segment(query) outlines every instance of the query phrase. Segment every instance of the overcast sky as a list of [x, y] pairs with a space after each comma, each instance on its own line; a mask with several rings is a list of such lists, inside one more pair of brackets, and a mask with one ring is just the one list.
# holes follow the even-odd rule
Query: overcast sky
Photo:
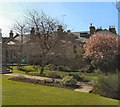
[[114, 5], [113, 2], [44, 2], [46, 3], [42, 2], [3, 2], [1, 3], [0, 4], [0, 27], [2, 30], [3, 36], [8, 36], [8, 34], [9, 32], [16, 20], [23, 20], [23, 17], [26, 11], [30, 10], [34, 10], [32, 9], [39, 11], [43, 10], [46, 14], [61, 21], [65, 24], [67, 25], [67, 29], [69, 29], [73, 31], [88, 31], [89, 29], [90, 23], [94, 23], [92, 24], [95, 25], [96, 29], [97, 27], [101, 27], [108, 30], [109, 26], [115, 26], [118, 31], [118, 14], [117, 10]]

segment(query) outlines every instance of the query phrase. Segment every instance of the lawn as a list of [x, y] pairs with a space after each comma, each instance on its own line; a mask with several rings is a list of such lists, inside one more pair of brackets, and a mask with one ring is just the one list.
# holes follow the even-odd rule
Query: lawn
[[3, 105], [117, 105], [119, 101], [103, 97], [100, 96], [95, 94], [87, 93], [76, 92], [72, 90], [65, 89], [53, 87], [43, 86], [34, 84], [30, 84], [21, 82], [19, 82], [8, 80], [9, 76], [7, 76], [3, 75], [2, 78], [3, 79], [2, 82], [3, 83], [2, 86], [3, 101]]
[[[51, 72], [56, 72], [62, 77], [63, 77], [69, 74], [70, 73], [76, 74], [75, 73], [80, 75], [84, 75], [84, 79], [89, 81], [92, 80], [97, 81], [98, 79], [98, 78], [97, 74], [93, 73], [88, 73], [74, 72], [67, 72], [59, 71], [49, 70], [45, 69], [44, 72], [46, 74], [50, 73]], [[37, 75], [38, 77], [39, 73], [38, 69], [34, 69], [33, 66], [24, 66], [24, 70], [25, 69], [31, 72], [27, 73], [27, 75]], [[13, 66], [15, 67], [11, 67], [15, 70], [11, 71], [15, 73], [26, 74], [26, 72], [21, 71], [17, 69], [17, 66]]]

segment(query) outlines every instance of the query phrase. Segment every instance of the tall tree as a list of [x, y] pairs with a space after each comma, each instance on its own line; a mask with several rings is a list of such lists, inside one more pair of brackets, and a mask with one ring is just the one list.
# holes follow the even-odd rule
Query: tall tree
[[[52, 18], [47, 16], [46, 14], [42, 12], [40, 15], [38, 12], [34, 11], [31, 12], [29, 12], [26, 17], [26, 21], [28, 25], [29, 26], [33, 28], [31, 29], [35, 32], [31, 32], [31, 38], [32, 38], [30, 42], [29, 43], [28, 48], [32, 48], [30, 46], [31, 43], [31, 46], [35, 46], [33, 50], [33, 52], [35, 48], [36, 49], [38, 50], [34, 53], [37, 54], [39, 57], [40, 62], [41, 60], [40, 69], [40, 74], [43, 74], [44, 68], [48, 61], [48, 57], [52, 54], [56, 54], [53, 51], [58, 45], [60, 42], [60, 40], [65, 33], [63, 31], [58, 20]], [[59, 25], [59, 30], [58, 28]], [[38, 45], [35, 45], [36, 44]]]
[[[84, 45], [84, 48], [85, 52], [84, 57], [86, 57], [92, 60], [92, 65], [96, 66], [101, 69], [107, 71], [105, 70], [110, 70], [117, 69], [117, 62], [118, 64], [117, 57], [115, 57], [119, 55], [118, 47], [119, 45], [118, 41], [120, 38], [118, 36], [111, 33], [107, 34], [97, 33], [92, 36], [90, 38], [89, 42]], [[112, 68], [114, 69], [111, 69]]]
[[21, 59], [23, 56], [23, 39], [26, 32], [27, 34], [28, 30], [27, 25], [25, 21], [21, 22], [20, 21], [16, 21], [14, 25], [13, 30], [15, 30], [15, 31], [20, 38], [19, 45], [19, 51], [17, 52], [18, 54], [18, 66], [21, 66]]

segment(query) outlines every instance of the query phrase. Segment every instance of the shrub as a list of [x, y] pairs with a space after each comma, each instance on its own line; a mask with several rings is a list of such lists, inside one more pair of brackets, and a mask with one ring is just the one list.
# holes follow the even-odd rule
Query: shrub
[[62, 79], [61, 83], [66, 86], [76, 86], [77, 82], [77, 80], [72, 76], [66, 76]]
[[98, 84], [95, 84], [93, 87], [92, 91], [90, 92], [97, 94], [99, 94], [98, 89]]
[[53, 64], [49, 64], [44, 68], [50, 70], [54, 70], [54, 65]]
[[106, 76], [104, 75], [103, 77], [103, 75], [99, 77], [98, 82], [98, 83], [95, 87], [94, 91], [95, 91], [101, 95], [107, 97], [111, 98], [120, 99], [120, 92], [119, 88], [120, 86], [120, 82], [117, 81], [119, 81], [118, 78], [119, 80], [118, 75], [120, 76], [120, 74], [116, 73], [117, 74], [110, 74]]
[[8, 71], [9, 70], [13, 70], [12, 66], [7, 66]]
[[53, 80], [51, 79], [45, 79], [45, 81], [44, 79], [45, 83], [53, 83]]
[[82, 81], [83, 79], [83, 77], [77, 74], [75, 74], [69, 73], [69, 76], [73, 76], [77, 81]]
[[94, 67], [90, 65], [87, 65], [80, 70], [82, 72], [90, 73], [94, 72]]
[[25, 76], [21, 75], [19, 75], [18, 78], [23, 79], [25, 79]]
[[34, 70], [38, 70], [38, 67], [34, 65], [33, 68]]
[[22, 67], [20, 67], [16, 68], [21, 71], [22, 71], [26, 72], [26, 70]]
[[21, 66], [23, 67], [18, 67], [17, 69], [24, 72], [31, 72], [36, 70], [37, 72], [38, 68], [37, 67], [25, 66]]
[[24, 66], [23, 70], [24, 69], [25, 71], [34, 72], [32, 71], [37, 71], [38, 69], [38, 67], [28, 66]]
[[47, 67], [51, 67], [55, 65], [52, 64], [48, 64]]
[[[106, 55], [105, 57], [101, 59], [102, 58], [98, 59], [100, 58], [96, 59], [92, 59], [91, 64], [94, 68], [98, 69], [103, 72], [105, 73], [109, 73], [114, 71], [114, 69], [116, 69], [118, 62], [117, 63], [117, 58], [115, 57], [110, 56], [112, 55]], [[113, 63], [114, 63], [114, 64], [113, 65]]]
[[61, 78], [61, 76], [56, 72], [51, 72], [46, 75], [50, 78]]
[[70, 71], [70, 68], [67, 66], [59, 66], [59, 70], [62, 71]]

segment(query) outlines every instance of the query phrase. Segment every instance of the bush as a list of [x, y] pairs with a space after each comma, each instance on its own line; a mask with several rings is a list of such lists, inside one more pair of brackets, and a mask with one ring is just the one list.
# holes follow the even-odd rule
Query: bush
[[92, 91], [90, 92], [97, 94], [99, 94], [98, 89], [98, 84], [95, 84], [93, 87]]
[[49, 64], [44, 68], [50, 70], [54, 70], [55, 66], [53, 64]]
[[46, 75], [50, 78], [61, 78], [61, 76], [56, 72], [51, 72]]
[[18, 67], [17, 69], [21, 71], [28, 72], [27, 70], [22, 67]]
[[59, 70], [62, 71], [70, 71], [70, 68], [67, 66], [59, 66]]
[[66, 76], [62, 79], [61, 83], [66, 86], [76, 86], [77, 82], [77, 80], [72, 76]]
[[[111, 71], [111, 74], [114, 70], [115, 69], [118, 67], [118, 65], [117, 67], [118, 62], [116, 57], [112, 57], [110, 54], [110, 56], [106, 55], [107, 56], [101, 59], [97, 58], [99, 59], [92, 59], [91, 64], [94, 68], [98, 69], [104, 73], [110, 73]], [[114, 63], [114, 64], [113, 65], [113, 63]]]
[[99, 77], [98, 82], [98, 84], [96, 86], [94, 91], [95, 91], [101, 95], [107, 97], [116, 99], [120, 99], [120, 92], [119, 88], [120, 86], [120, 82], [117, 81], [119, 81], [118, 78], [119, 80], [118, 75], [120, 76], [120, 74], [116, 73], [117, 74], [110, 74], [106, 76], [104, 75], [103, 77], [103, 75]]
[[13, 70], [12, 66], [7, 66], [6, 68], [9, 70]]
[[75, 74], [69, 73], [69, 76], [73, 76], [77, 81], [82, 81], [83, 79], [83, 77], [77, 74]]
[[44, 79], [45, 83], [53, 83], [53, 80], [51, 79], [45, 79], [45, 81]]
[[28, 72], [37, 71], [39, 69], [37, 67], [25, 66], [21, 66], [23, 67], [18, 67], [17, 69], [24, 72]]
[[90, 73], [94, 72], [94, 67], [90, 65], [87, 65], [80, 70], [82, 72]]
[[24, 66], [24, 68], [23, 69], [30, 72], [37, 71], [38, 69], [37, 65], [36, 67], [30, 66]]
[[34, 65], [33, 68], [34, 70], [38, 70], [38, 67]]

